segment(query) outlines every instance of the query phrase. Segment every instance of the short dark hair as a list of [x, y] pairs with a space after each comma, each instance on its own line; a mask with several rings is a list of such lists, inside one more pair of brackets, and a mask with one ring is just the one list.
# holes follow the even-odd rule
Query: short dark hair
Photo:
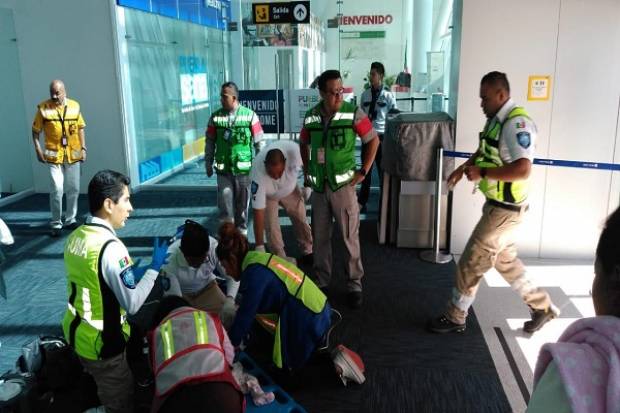
[[283, 163], [285, 163], [286, 159], [283, 153], [280, 149], [274, 148], [275, 149], [271, 149], [266, 153], [265, 160], [265, 164], [268, 165], [279, 165]]
[[183, 254], [190, 257], [199, 257], [208, 252], [210, 244], [208, 230], [203, 226], [197, 222], [188, 219], [185, 222], [183, 234], [181, 238], [180, 248]]
[[497, 88], [506, 90], [510, 94], [510, 86], [506, 74], [498, 71], [492, 71], [483, 76], [481, 81], [481, 85], [486, 84], [491, 85]]
[[326, 70], [319, 76], [318, 85], [319, 90], [324, 91], [326, 91], [327, 82], [331, 80], [337, 79], [341, 79], [342, 78], [340, 72], [337, 70]]
[[618, 208], [608, 218], [596, 248], [596, 259], [602, 272], [597, 270], [596, 276], [601, 284], [605, 293], [609, 306], [609, 310], [615, 310], [614, 316], [620, 317], [620, 208]]
[[111, 199], [114, 203], [118, 202], [123, 193], [124, 187], [130, 185], [130, 179], [126, 175], [112, 170], [101, 170], [95, 174], [89, 183], [88, 188], [88, 192], [89, 210], [92, 216], [96, 214], [103, 206], [105, 199]]
[[376, 61], [371, 63], [371, 70], [374, 69], [382, 76], [386, 75], [385, 74], [385, 70], [384, 65], [380, 62], [376, 62]]
[[234, 93], [233, 93], [235, 97], [238, 97], [238, 89], [237, 85], [233, 82], [231, 81], [230, 81], [223, 83], [221, 87], [222, 91], [224, 88], [230, 88], [232, 89]]

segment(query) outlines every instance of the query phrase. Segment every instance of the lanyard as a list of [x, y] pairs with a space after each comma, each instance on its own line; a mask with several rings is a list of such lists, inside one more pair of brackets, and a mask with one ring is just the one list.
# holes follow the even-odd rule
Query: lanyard
[[[67, 134], [66, 136], [65, 123], [64, 125], [67, 110], [67, 106], [65, 103], [63, 114], [61, 115], [59, 109], [58, 111], [58, 107], [56, 110], [58, 115], [60, 119], [62, 130], [62, 136], [66, 139]], [[63, 146], [66, 146], [66, 144], [63, 140]]]
[[328, 122], [324, 122], [325, 118], [322, 112], [320, 113], [323, 123], [322, 145], [321, 146], [326, 147], [330, 124], [334, 117], [336, 113], [332, 114], [327, 121]]

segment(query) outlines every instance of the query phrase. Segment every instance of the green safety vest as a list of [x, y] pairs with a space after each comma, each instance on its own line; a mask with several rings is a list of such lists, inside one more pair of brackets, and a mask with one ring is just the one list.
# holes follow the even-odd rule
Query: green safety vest
[[[327, 181], [331, 190], [336, 191], [350, 182], [354, 175], [356, 166], [355, 153], [355, 146], [356, 134], [354, 130], [354, 118], [357, 107], [351, 103], [343, 102], [341, 107], [331, 120], [328, 129], [324, 131], [320, 109], [323, 102], [321, 102], [305, 114], [304, 127], [309, 133], [311, 150], [308, 169], [308, 177], [314, 190], [320, 192], [324, 192], [324, 182]], [[324, 151], [325, 164], [318, 164], [318, 154], [320, 150]]]
[[[100, 258], [106, 246], [111, 242], [118, 241], [115, 235], [106, 227], [96, 224], [85, 224], [76, 229], [69, 237], [65, 245], [64, 258], [68, 282], [68, 307], [65, 313], [62, 324], [65, 338], [75, 349], [76, 353], [87, 359], [96, 360], [108, 358], [119, 354], [123, 351], [130, 332], [125, 310], [121, 308], [114, 294], [104, 281], [100, 265]], [[131, 259], [126, 265], [132, 265]]]
[[[259, 264], [264, 266], [271, 270], [284, 284], [291, 298], [298, 300], [310, 311], [316, 314], [320, 314], [325, 307], [327, 300], [326, 296], [306, 274], [293, 264], [282, 258], [273, 254], [254, 251], [249, 251], [244, 259], [242, 263], [242, 271], [252, 264]], [[281, 350], [280, 321], [277, 315], [272, 314], [264, 315], [257, 315], [258, 321], [268, 325], [275, 334], [274, 346], [272, 355], [274, 363], [281, 369], [283, 365]], [[271, 324], [265, 320], [273, 320]]]
[[[516, 107], [510, 111], [504, 122], [500, 122], [489, 120], [480, 134], [480, 138], [478, 151], [478, 155], [475, 160], [475, 165], [480, 167], [489, 168], [499, 167], [505, 164], [499, 156], [499, 140], [503, 125], [508, 121], [519, 116], [525, 117], [529, 119], [529, 116], [523, 107]], [[479, 188], [487, 198], [501, 202], [516, 204], [521, 203], [527, 199], [529, 184], [528, 180], [509, 182], [491, 179], [484, 177], [478, 184]]]
[[155, 389], [157, 397], [164, 397], [176, 388], [188, 382], [226, 381], [237, 388], [225, 357], [225, 351], [223, 345], [225, 334], [220, 321], [203, 311], [190, 307], [180, 307], [169, 314], [151, 333], [151, 341], [152, 345], [151, 354], [152, 370], [155, 377]]
[[246, 107], [239, 105], [231, 123], [228, 112], [222, 108], [215, 112], [212, 118], [213, 123], [216, 129], [216, 137], [215, 168], [218, 173], [232, 173], [234, 175], [247, 175], [250, 171], [254, 154], [252, 146], [252, 134], [251, 129], [254, 112]]

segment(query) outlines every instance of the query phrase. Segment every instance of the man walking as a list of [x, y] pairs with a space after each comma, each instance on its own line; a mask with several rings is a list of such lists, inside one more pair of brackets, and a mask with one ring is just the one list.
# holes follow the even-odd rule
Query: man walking
[[[48, 164], [50, 177], [50, 206], [52, 218], [50, 224], [50, 236], [58, 237], [63, 226], [61, 215], [63, 190], [66, 194], [65, 228], [74, 229], [79, 225], [76, 221], [80, 174], [80, 163], [86, 160], [86, 149], [84, 129], [85, 123], [80, 111], [80, 106], [78, 102], [67, 98], [64, 83], [60, 80], [53, 80], [50, 85], [50, 99], [39, 103], [32, 127], [32, 136], [35, 152], [39, 162]], [[43, 130], [45, 138], [43, 151], [40, 144], [40, 134]]]
[[481, 108], [488, 119], [480, 136], [478, 150], [448, 177], [448, 186], [455, 186], [465, 174], [469, 181], [475, 182], [486, 198], [482, 216], [470, 237], [457, 267], [456, 284], [446, 312], [429, 323], [429, 329], [437, 333], [464, 332], [469, 307], [473, 304], [478, 287], [486, 271], [494, 267], [521, 297], [531, 310], [531, 320], [524, 323], [523, 330], [528, 333], [536, 332], [546, 323], [559, 315], [559, 310], [553, 305], [547, 292], [535, 286], [526, 276], [524, 266], [517, 256], [517, 251], [514, 241], [514, 234], [528, 208], [527, 199], [530, 174], [537, 131], [535, 125], [524, 108], [517, 106], [510, 97], [510, 88], [506, 75], [499, 72], [490, 72], [482, 78], [480, 89]]

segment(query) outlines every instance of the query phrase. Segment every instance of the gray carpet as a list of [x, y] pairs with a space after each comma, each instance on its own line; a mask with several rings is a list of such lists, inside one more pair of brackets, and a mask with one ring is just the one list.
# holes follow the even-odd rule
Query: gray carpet
[[[363, 216], [361, 235], [365, 271], [364, 286], [364, 304], [361, 310], [353, 311], [344, 306], [345, 294], [342, 262], [337, 262], [329, 299], [343, 313], [344, 319], [335, 332], [333, 342], [341, 342], [360, 353], [366, 364], [367, 381], [363, 386], [351, 385], [345, 389], [334, 374], [328, 359], [317, 357], [305, 370], [294, 375], [273, 377], [309, 412], [508, 412], [510, 408], [474, 314], [468, 320], [468, 329], [464, 334], [444, 336], [427, 333], [424, 328], [426, 321], [440, 312], [449, 296], [455, 264], [439, 266], [423, 263], [417, 259], [417, 251], [377, 245], [376, 237], [376, 192], [369, 202], [370, 213]], [[0, 215], [14, 231], [16, 245], [3, 249], [8, 259], [1, 269], [6, 277], [9, 297], [0, 303], [0, 372], [13, 368], [22, 344], [41, 334], [60, 333], [59, 324], [66, 305], [66, 289], [62, 251], [67, 232], [61, 238], [52, 239], [47, 236], [48, 205], [47, 196], [34, 195], [2, 209]], [[131, 198], [135, 209], [126, 227], [119, 232], [134, 258], [149, 256], [153, 236], [170, 236], [185, 218], [192, 218], [205, 223], [215, 233], [217, 212], [214, 192], [139, 192]], [[284, 235], [289, 244], [294, 244], [290, 221], [284, 219]], [[334, 245], [336, 258], [342, 245], [335, 236]], [[85, 200], [81, 198], [79, 211], [86, 211]], [[268, 355], [263, 358], [264, 368], [269, 371]]]

